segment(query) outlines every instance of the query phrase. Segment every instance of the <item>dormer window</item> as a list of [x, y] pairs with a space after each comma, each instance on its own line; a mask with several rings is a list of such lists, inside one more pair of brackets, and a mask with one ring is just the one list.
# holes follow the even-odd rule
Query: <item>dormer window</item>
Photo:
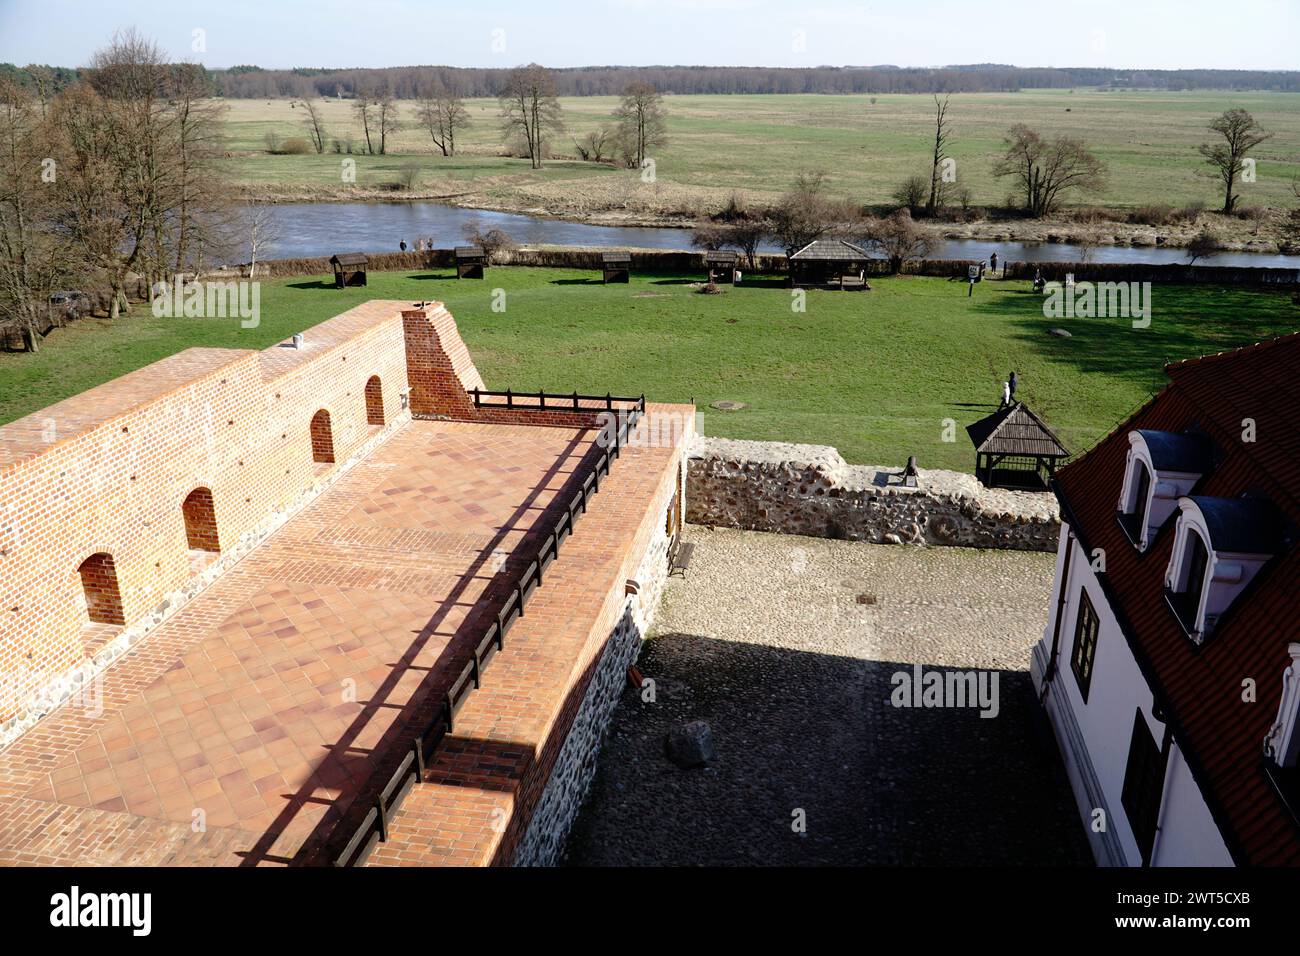
[[1187, 635], [1199, 644], [1212, 632], [1221, 617], [1264, 565], [1284, 547], [1281, 517], [1269, 502], [1261, 499], [1190, 496], [1179, 499], [1173, 551], [1165, 579], [1165, 598]]
[[1128, 434], [1130, 445], [1117, 516], [1118, 522], [1133, 545], [1141, 551], [1147, 550], [1157, 531], [1177, 508], [1178, 498], [1189, 493], [1210, 467], [1212, 454], [1208, 442], [1201, 436], [1191, 433], [1178, 433], [1139, 429]]

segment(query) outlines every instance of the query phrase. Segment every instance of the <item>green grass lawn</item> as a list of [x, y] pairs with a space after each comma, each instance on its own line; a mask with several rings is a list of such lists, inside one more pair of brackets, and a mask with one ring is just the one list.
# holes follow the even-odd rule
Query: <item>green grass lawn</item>
[[[1283, 294], [1214, 287], [1156, 287], [1150, 329], [1133, 330], [1128, 320], [1044, 319], [1039, 299], [1021, 282], [985, 282], [968, 298], [965, 283], [915, 276], [874, 280], [872, 293], [808, 292], [805, 312], [793, 312], [791, 292], [775, 282], [747, 284], [713, 297], [695, 293], [685, 276], [636, 276], [630, 285], [604, 285], [588, 271], [496, 267], [485, 281], [456, 281], [453, 273], [371, 273], [368, 289], [335, 290], [321, 277], [263, 283], [260, 327], [245, 331], [237, 320], [155, 319], [144, 306], [114, 325], [94, 318], [54, 332], [37, 355], [0, 353], [0, 421], [4, 423], [192, 345], [263, 348], [370, 298], [441, 299], [452, 312], [489, 387], [645, 394], [651, 401], [697, 402], [706, 435], [834, 444], [850, 462], [898, 465], [914, 453], [922, 466], [970, 470], [974, 457], [962, 427], [993, 409], [1003, 380], [1012, 368], [1020, 374], [1020, 395], [1046, 418], [1073, 452], [1085, 450], [1163, 384], [1162, 363], [1242, 345], [1297, 328], [1297, 310]], [[747, 403], [739, 412], [712, 411], [708, 403], [725, 399]], [[505, 312], [493, 312], [493, 289], [505, 289]], [[947, 418], [956, 422], [956, 442], [942, 441]], [[1069, 329], [1072, 338], [1051, 337], [1048, 328]]]

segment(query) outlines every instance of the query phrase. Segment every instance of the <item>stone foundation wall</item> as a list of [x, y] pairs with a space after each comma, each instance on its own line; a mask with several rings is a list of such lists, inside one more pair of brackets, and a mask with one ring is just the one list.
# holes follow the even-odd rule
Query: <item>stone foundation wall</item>
[[687, 483], [687, 521], [697, 524], [881, 543], [959, 546], [1055, 552], [1060, 529], [1059, 507], [1051, 492], [1024, 492], [985, 488], [974, 476], [950, 471], [921, 469], [917, 489], [902, 486], [901, 469], [848, 465], [834, 447], [697, 437], [691, 447]]
[[511, 864], [518, 866], [549, 866], [558, 864], [569, 832], [594, 777], [597, 759], [605, 734], [624, 687], [628, 667], [635, 662], [667, 580], [669, 540], [666, 525], [658, 516], [667, 512], [673, 492], [682, 493], [673, 482], [653, 508], [652, 517], [658, 522], [634, 576], [639, 585], [638, 593], [624, 599], [622, 611], [593, 669], [583, 696], [545, 786], [514, 853]]

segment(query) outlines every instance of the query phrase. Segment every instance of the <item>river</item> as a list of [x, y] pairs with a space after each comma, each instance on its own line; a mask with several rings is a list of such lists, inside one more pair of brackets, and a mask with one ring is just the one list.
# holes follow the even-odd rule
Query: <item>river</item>
[[[501, 228], [521, 245], [543, 245], [690, 249], [690, 230], [590, 225], [510, 213], [468, 209], [432, 202], [286, 203], [275, 208], [281, 237], [269, 252], [270, 259], [327, 256], [343, 251], [396, 252], [403, 238], [412, 249], [417, 238], [433, 238], [435, 247], [444, 248], [463, 243], [465, 225], [477, 221], [487, 228]], [[1078, 248], [1068, 243], [1033, 243], [980, 240], [941, 240], [932, 247], [930, 259], [985, 259], [995, 251], [1003, 261], [1078, 261]], [[1150, 263], [1187, 263], [1188, 255], [1182, 248], [1099, 246], [1092, 253], [1093, 262]], [[1300, 256], [1246, 252], [1224, 252], [1199, 261], [1208, 266], [1300, 268]], [[770, 245], [762, 251], [779, 252], [779, 248]]]

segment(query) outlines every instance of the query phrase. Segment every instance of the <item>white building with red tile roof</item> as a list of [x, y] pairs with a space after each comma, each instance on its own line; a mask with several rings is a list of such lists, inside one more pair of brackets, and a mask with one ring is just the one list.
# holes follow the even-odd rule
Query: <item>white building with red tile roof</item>
[[1063, 518], [1051, 608], [1046, 630], [1033, 655], [1031, 673], [1053, 727], [1096, 859], [1104, 865], [1300, 865], [1300, 615], [1300, 548], [1300, 333], [1247, 348], [1166, 366], [1170, 384], [1094, 449], [1059, 472], [1054, 482]]

